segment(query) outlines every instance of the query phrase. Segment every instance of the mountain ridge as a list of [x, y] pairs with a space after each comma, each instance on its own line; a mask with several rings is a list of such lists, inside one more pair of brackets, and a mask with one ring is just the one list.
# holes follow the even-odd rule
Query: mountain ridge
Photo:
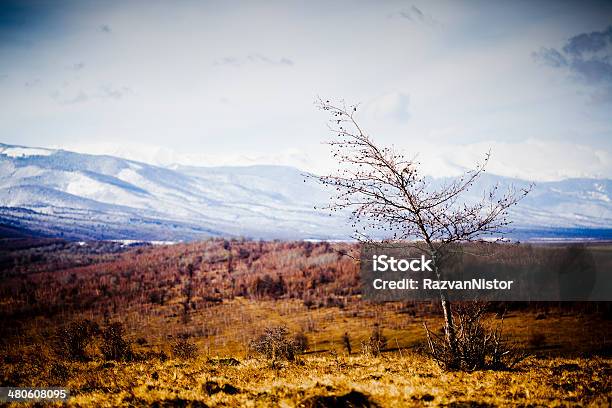
[[[289, 166], [261, 165], [205, 167], [177, 165], [163, 167], [107, 155], [82, 154], [60, 149], [35, 148], [0, 143], [0, 223], [46, 234], [74, 239], [107, 239], [194, 240], [217, 236], [275, 239], [347, 239], [352, 234], [345, 217], [313, 209], [328, 202], [329, 194], [312, 180], [304, 180], [306, 172]], [[512, 214], [517, 229], [524, 231], [540, 231], [566, 230], [605, 231], [612, 228], [612, 179], [575, 178], [558, 181], [537, 183], [535, 188]], [[518, 188], [528, 185], [529, 181], [485, 174], [466, 197], [467, 201], [476, 199], [483, 188], [496, 183], [503, 185], [514, 183]], [[433, 185], [443, 183], [445, 179], [432, 179]], [[600, 232], [591, 235], [601, 236]]]

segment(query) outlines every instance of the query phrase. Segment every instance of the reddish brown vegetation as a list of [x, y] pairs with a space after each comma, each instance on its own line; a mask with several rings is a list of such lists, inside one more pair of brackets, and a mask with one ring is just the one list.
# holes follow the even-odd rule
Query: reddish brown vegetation
[[[158, 247], [141, 247], [118, 253], [111, 248], [111, 253], [96, 254], [71, 244], [54, 244], [45, 251], [23, 254], [25, 261], [15, 261], [18, 265], [3, 270], [0, 291], [3, 319], [38, 315], [53, 316], [89, 312], [98, 315], [113, 315], [119, 310], [136, 307], [146, 312], [158, 306], [169, 306], [178, 315], [187, 316], [194, 311], [238, 296], [259, 299], [300, 298], [310, 307], [331, 306], [342, 306], [347, 298], [358, 293], [358, 271], [354, 260], [339, 253], [338, 249], [351, 250], [348, 244], [334, 248], [328, 243], [209, 240], [205, 242]], [[32, 255], [41, 261], [32, 260]]]
[[[215, 239], [202, 242], [162, 246], [145, 245], [126, 247], [118, 243], [92, 242], [85, 245], [54, 240], [43, 240], [0, 247], [0, 292], [1, 346], [30, 341], [32, 336], [55, 336], [74, 321], [89, 319], [103, 330], [115, 322], [123, 323], [128, 338], [141, 337], [147, 348], [154, 348], [183, 334], [198, 339], [209, 339], [200, 351], [209, 353], [208, 343], [215, 353], [220, 347], [245, 345], [266, 325], [289, 322], [292, 330], [303, 330], [310, 336], [333, 319], [335, 332], [316, 334], [336, 341], [350, 352], [351, 341], [356, 348], [362, 342], [369, 344], [367, 334], [373, 324], [381, 323], [381, 328], [407, 329], [411, 321], [422, 332], [420, 319], [440, 313], [438, 302], [415, 302], [390, 304], [380, 307], [361, 300], [358, 267], [355, 259], [342, 253], [358, 254], [357, 244], [340, 243], [272, 242]], [[509, 308], [530, 307], [545, 317], [548, 309], [559, 305], [536, 304], [495, 304], [491, 308], [501, 316]], [[69, 353], [84, 359], [83, 346], [89, 339], [65, 337]], [[586, 304], [573, 309], [582, 312], [593, 310], [609, 311], [609, 304]], [[342, 335], [349, 327], [364, 331], [362, 339], [353, 331], [343, 339]], [[279, 319], [271, 318], [264, 311], [268, 307], [277, 312]], [[127, 349], [119, 342], [107, 355]], [[380, 316], [389, 311], [395, 316], [386, 322]], [[313, 343], [314, 350], [322, 349], [321, 344]], [[576, 305], [563, 305], [567, 312]], [[388, 347], [399, 347], [395, 342]]]

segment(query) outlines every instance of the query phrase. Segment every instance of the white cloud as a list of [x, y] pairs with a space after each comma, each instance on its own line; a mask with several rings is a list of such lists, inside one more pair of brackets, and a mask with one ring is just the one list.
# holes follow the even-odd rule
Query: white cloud
[[418, 157], [423, 169], [427, 174], [439, 176], [448, 176], [457, 175], [466, 169], [473, 168], [474, 164], [482, 161], [486, 153], [490, 150], [491, 156], [487, 169], [489, 173], [533, 181], [551, 181], [572, 178], [590, 177], [595, 178], [605, 178], [612, 174], [612, 154], [608, 151], [573, 143], [530, 139], [524, 141], [511, 143], [494, 141], [460, 145], [449, 144], [439, 145], [428, 143], [420, 143], [413, 147], [421, 152]]
[[[585, 175], [612, 177], [608, 156], [612, 148], [612, 122], [603, 104], [594, 102], [611, 99], [607, 92], [591, 96], [558, 70], [541, 68], [530, 55], [542, 45], [558, 48], [575, 33], [601, 29], [606, 16], [569, 3], [559, 4], [554, 15], [544, 19], [542, 5], [528, 2], [503, 6], [414, 1], [414, 6], [376, 2], [343, 3], [315, 2], [304, 7], [292, 2], [256, 4], [245, 2], [238, 7], [219, 7], [207, 2], [173, 4], [127, 2], [111, 7], [102, 2], [88, 7], [76, 5], [61, 13], [52, 26], [14, 32], [15, 43], [0, 47], [0, 134], [3, 142], [33, 146], [58, 146], [89, 151], [87, 145], [103, 140], [110, 147], [94, 151], [115, 154], [118, 147], [137, 146], [119, 154], [156, 163], [223, 164], [280, 163], [318, 170], [331, 167], [320, 143], [329, 138], [325, 115], [313, 108], [314, 97], [343, 98], [349, 103], [361, 103], [360, 122], [377, 141], [420, 153], [431, 174], [453, 173], [493, 146], [491, 171], [540, 179]], [[442, 23], [434, 29], [422, 23], [428, 16]], [[391, 14], [403, 9], [415, 23]], [[37, 78], [41, 81], [34, 87], [23, 86]]]
[[218, 66], [227, 66], [238, 67], [242, 66], [246, 64], [262, 64], [286, 66], [294, 66], [294, 61], [286, 57], [276, 58], [271, 58], [265, 55], [260, 54], [256, 53], [257, 54], [251, 54], [244, 57], [225, 57], [215, 61], [213, 65]]

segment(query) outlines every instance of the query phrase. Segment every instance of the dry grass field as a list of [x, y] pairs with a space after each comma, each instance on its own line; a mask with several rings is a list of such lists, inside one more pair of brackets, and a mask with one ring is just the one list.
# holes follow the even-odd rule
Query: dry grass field
[[[436, 330], [442, 324], [436, 302], [373, 304], [360, 299], [356, 263], [340, 253], [356, 249], [348, 244], [234, 241], [213, 240], [199, 243], [157, 247], [123, 247], [119, 244], [46, 242], [12, 243], [0, 252], [0, 297], [2, 325], [0, 380], [3, 386], [64, 386], [71, 390], [70, 406], [156, 406], [179, 407], [230, 406], [343, 407], [441, 406], [464, 407], [512, 406], [611, 406], [612, 396], [612, 323], [609, 304], [494, 304], [487, 318], [488, 325], [502, 325], [507, 339], [530, 356], [511, 370], [444, 371], [426, 354], [423, 321]], [[288, 337], [303, 344], [292, 360], [267, 358], [254, 350], [253, 343], [266, 327], [286, 326]], [[372, 352], [371, 339], [376, 331], [384, 340], [378, 353]]]
[[289, 407], [366, 406], [442, 406], [465, 407], [514, 406], [610, 406], [610, 359], [586, 358], [545, 358], [528, 360], [514, 372], [489, 371], [468, 373], [444, 372], [427, 358], [409, 351], [386, 353], [379, 357], [334, 355], [307, 355], [292, 363], [283, 363], [273, 368], [265, 361], [255, 359], [227, 360], [199, 356], [192, 360], [169, 359], [127, 363], [95, 361], [67, 364], [67, 380], [63, 385], [70, 388], [73, 396], [69, 403], [75, 406], [281, 406]]

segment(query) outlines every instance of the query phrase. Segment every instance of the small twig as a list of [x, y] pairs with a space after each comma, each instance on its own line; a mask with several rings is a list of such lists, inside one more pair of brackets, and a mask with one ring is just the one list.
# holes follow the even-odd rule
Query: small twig
[[400, 354], [400, 358], [403, 359], [403, 356], [402, 351], [397, 340], [397, 338], [395, 338], [396, 345], [398, 349]]

